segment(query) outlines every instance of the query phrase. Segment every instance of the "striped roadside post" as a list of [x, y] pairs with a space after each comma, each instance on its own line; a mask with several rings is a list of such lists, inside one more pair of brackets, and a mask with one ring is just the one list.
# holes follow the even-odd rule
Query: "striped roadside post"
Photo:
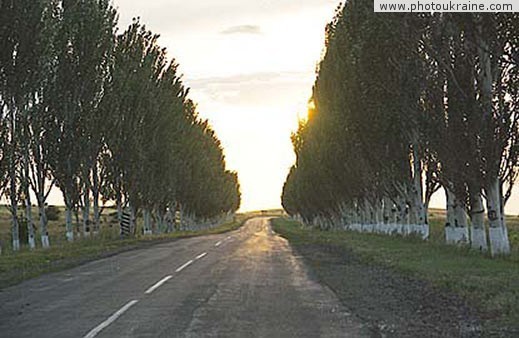
[[129, 236], [131, 233], [131, 214], [125, 211], [122, 214], [120, 225], [121, 231], [121, 236]]
[[175, 213], [175, 226], [178, 232], [179, 229], [180, 231], [181, 225], [181, 215], [180, 211], [177, 210]]

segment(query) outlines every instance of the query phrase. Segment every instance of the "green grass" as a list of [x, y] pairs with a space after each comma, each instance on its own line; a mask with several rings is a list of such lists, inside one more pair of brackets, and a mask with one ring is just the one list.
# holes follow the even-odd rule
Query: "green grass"
[[169, 234], [146, 236], [138, 236], [134, 238], [122, 239], [118, 237], [113, 237], [108, 228], [98, 236], [69, 243], [64, 241], [59, 244], [51, 243], [51, 248], [47, 249], [38, 248], [32, 251], [25, 249], [15, 253], [9, 250], [0, 256], [0, 289], [16, 284], [24, 280], [36, 277], [45, 273], [58, 271], [73, 267], [100, 258], [107, 257], [120, 252], [148, 246], [177, 239], [198, 236], [227, 232], [237, 229], [248, 219], [253, 216], [249, 214], [238, 214], [233, 221], [214, 228], [197, 231], [182, 231]]
[[[519, 255], [516, 249], [510, 257], [491, 258], [478, 252], [474, 252], [467, 248], [462, 248], [444, 245], [441, 240], [441, 231], [435, 226], [431, 226], [437, 238], [427, 242], [412, 238], [407, 238], [339, 231], [331, 231], [325, 232], [301, 226], [299, 222], [278, 218], [273, 221], [274, 230], [287, 239], [296, 247], [309, 244], [314, 244], [333, 247], [352, 252], [366, 263], [387, 267], [394, 271], [429, 282], [434, 286], [454, 292], [462, 296], [484, 313], [487, 326], [502, 325], [517, 326], [519, 322]], [[514, 235], [516, 227], [512, 227]]]

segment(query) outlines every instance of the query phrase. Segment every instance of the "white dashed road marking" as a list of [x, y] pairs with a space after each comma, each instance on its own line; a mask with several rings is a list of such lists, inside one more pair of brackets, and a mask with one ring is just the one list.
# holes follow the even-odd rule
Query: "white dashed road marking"
[[116, 312], [103, 322], [93, 329], [86, 335], [85, 334], [84, 338], [92, 338], [94, 337], [105, 328], [107, 327], [139, 301], [136, 300], [132, 300]]
[[205, 252], [201, 254], [196, 257], [195, 260], [197, 260], [201, 259], [207, 255], [207, 252]]
[[177, 269], [176, 272], [180, 272], [181, 271], [190, 265], [195, 261], [191, 260], [189, 261]]
[[215, 245], [215, 247], [219, 247], [222, 243], [222, 241], [218, 241]]
[[165, 283], [166, 282], [174, 276], [168, 275], [170, 276], [167, 276], [160, 281], [155, 284], [146, 291], [145, 294], [150, 294]]

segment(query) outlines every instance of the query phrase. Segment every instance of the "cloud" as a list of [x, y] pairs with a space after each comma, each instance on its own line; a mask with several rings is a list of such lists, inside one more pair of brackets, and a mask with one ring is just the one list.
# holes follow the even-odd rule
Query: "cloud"
[[256, 25], [236, 25], [238, 26], [233, 26], [229, 27], [219, 33], [226, 35], [235, 34], [262, 34], [261, 27]]
[[261, 72], [245, 74], [241, 74], [219, 77], [212, 77], [186, 80], [187, 85], [193, 88], [191, 92], [197, 102], [204, 104], [209, 109], [217, 104], [229, 107], [247, 107], [284, 109], [302, 101], [304, 105], [311, 93], [311, 88], [316, 75], [301, 72]]

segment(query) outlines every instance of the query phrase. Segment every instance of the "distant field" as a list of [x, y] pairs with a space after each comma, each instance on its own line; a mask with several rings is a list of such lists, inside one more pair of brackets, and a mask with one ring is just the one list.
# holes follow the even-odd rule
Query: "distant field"
[[[51, 245], [60, 245], [66, 243], [65, 232], [66, 234], [65, 223], [65, 208], [61, 206], [57, 206], [58, 214], [58, 219], [54, 220], [49, 220], [48, 225], [48, 229]], [[117, 238], [119, 235], [119, 231], [115, 208], [107, 208], [103, 210], [101, 217], [101, 227], [100, 236], [104, 238]], [[11, 247], [11, 215], [6, 206], [2, 205], [0, 207], [0, 241], [4, 249]], [[36, 240], [38, 246], [40, 243], [39, 224], [38, 207], [32, 207], [33, 220], [37, 228], [36, 235]], [[81, 215], [80, 217], [78, 227], [74, 228], [82, 232]], [[20, 219], [24, 222], [23, 210], [19, 210]], [[21, 241], [22, 247], [28, 244], [24, 241]]]

